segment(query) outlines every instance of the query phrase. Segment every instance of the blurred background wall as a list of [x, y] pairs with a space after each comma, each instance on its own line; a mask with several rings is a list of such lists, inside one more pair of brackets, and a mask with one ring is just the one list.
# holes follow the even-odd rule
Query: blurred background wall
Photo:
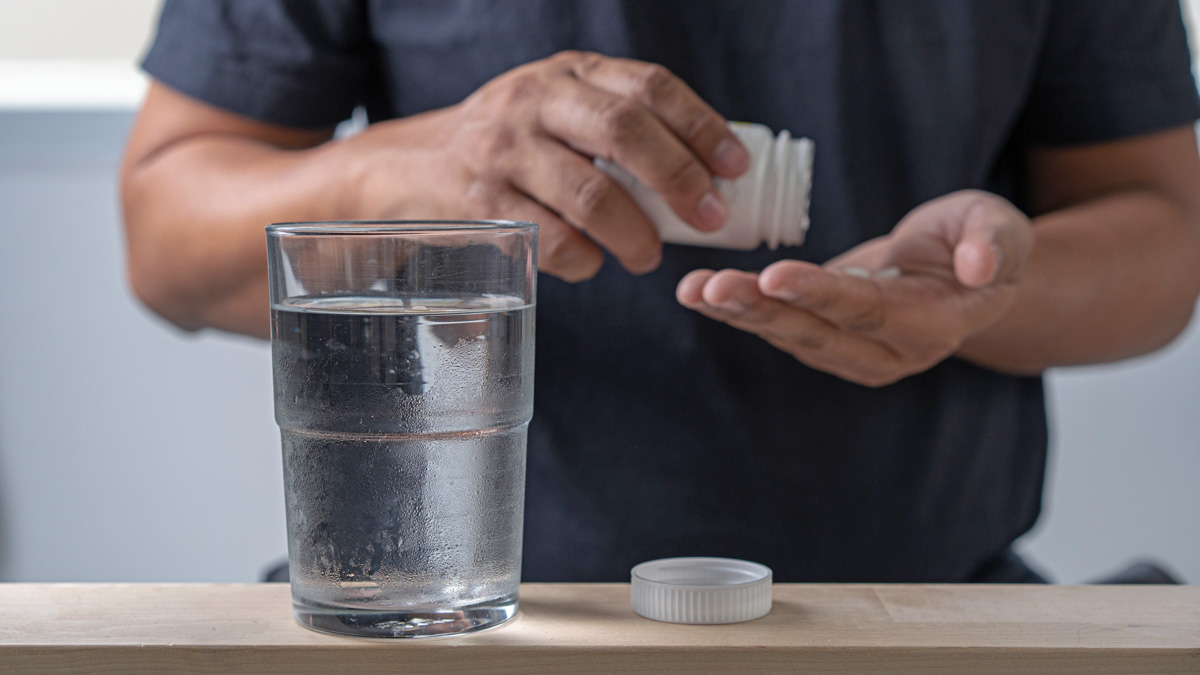
[[[114, 171], [144, 83], [133, 65], [151, 33], [158, 0], [6, 0], [0, 8], [0, 581], [250, 581], [286, 553], [281, 466], [272, 410], [269, 349], [265, 343], [213, 332], [186, 335], [151, 315], [134, 301], [125, 284]], [[1200, 320], [1176, 343], [1155, 355], [1114, 365], [1058, 370], [1049, 375], [1052, 434], [1051, 465], [1042, 520], [1021, 545], [1033, 561], [1059, 581], [1073, 583], [1101, 576], [1135, 557], [1149, 555], [1165, 561], [1192, 583], [1200, 580]], [[1186, 0], [1194, 17], [1200, 0]]]

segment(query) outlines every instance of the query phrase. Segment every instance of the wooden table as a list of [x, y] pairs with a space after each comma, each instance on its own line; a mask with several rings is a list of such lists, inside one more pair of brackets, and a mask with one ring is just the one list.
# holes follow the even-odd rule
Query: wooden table
[[1200, 673], [1200, 587], [1125, 586], [775, 585], [773, 610], [760, 620], [724, 626], [688, 626], [651, 622], [632, 613], [627, 584], [527, 584], [521, 588], [521, 613], [506, 626], [470, 636], [416, 640], [347, 638], [316, 633], [293, 622], [287, 584], [0, 584], [0, 673], [253, 672], [257, 673], [374, 672], [585, 673], [773, 672], [802, 669], [811, 672], [972, 673], [998, 672]]

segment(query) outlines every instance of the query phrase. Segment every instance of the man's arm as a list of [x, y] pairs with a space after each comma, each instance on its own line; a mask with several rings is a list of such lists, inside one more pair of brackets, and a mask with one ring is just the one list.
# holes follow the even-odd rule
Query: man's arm
[[[678, 291], [680, 302], [713, 318], [757, 334], [811, 366], [862, 384], [880, 386], [924, 370], [954, 354], [997, 370], [1033, 375], [1050, 366], [1106, 361], [1146, 353], [1167, 343], [1184, 329], [1200, 292], [1200, 165], [1193, 128], [1189, 127], [1075, 149], [1039, 150], [1032, 157], [1033, 192], [1040, 215], [1034, 223], [998, 196], [977, 192], [955, 193], [916, 208], [887, 236], [872, 240], [821, 266], [795, 261], [778, 262], [760, 273], [698, 270], [681, 280]], [[877, 274], [894, 267], [901, 275]]]
[[966, 339], [958, 355], [1001, 371], [1034, 374], [1053, 366], [1110, 361], [1146, 353], [1166, 345], [1187, 326], [1200, 291], [1200, 162], [1194, 129], [1190, 126], [1146, 136], [1079, 148], [1033, 150], [1029, 160], [1031, 193], [1037, 216], [1033, 221], [1035, 244], [1012, 309], [997, 323]]
[[180, 326], [190, 330], [208, 326], [264, 337], [270, 332], [267, 320], [264, 225], [276, 221], [334, 219], [345, 216], [345, 185], [338, 170], [318, 170], [333, 160], [325, 150], [314, 149], [332, 136], [332, 131], [306, 131], [263, 124], [213, 107], [153, 82], [127, 147], [122, 169], [122, 195], [127, 239], [128, 273], [133, 290], [148, 307]]
[[605, 248], [632, 273], [646, 272], [658, 266], [662, 245], [650, 221], [613, 179], [593, 166], [592, 156], [609, 157], [665, 196], [678, 215], [697, 229], [716, 229], [726, 213], [712, 176], [734, 177], [747, 170], [749, 157], [724, 120], [682, 82], [659, 65], [568, 51], [501, 74], [455, 106], [376, 124], [351, 139], [330, 142], [331, 130], [306, 131], [263, 124], [205, 104], [154, 83], [131, 137], [121, 176], [132, 286], [149, 307], [186, 329], [209, 326], [260, 336], [268, 335], [264, 226], [272, 222], [361, 219], [509, 219], [539, 222], [539, 269], [573, 282], [590, 277], [600, 269]]

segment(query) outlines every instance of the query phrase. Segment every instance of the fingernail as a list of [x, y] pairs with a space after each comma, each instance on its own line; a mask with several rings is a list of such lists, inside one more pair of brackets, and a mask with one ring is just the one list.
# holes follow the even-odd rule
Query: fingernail
[[871, 272], [865, 268], [856, 266], [849, 266], [841, 268], [842, 272], [848, 275], [863, 278], [871, 278]]
[[746, 304], [736, 297], [731, 297], [714, 304], [714, 306], [726, 312], [737, 313], [744, 311], [746, 308]]
[[794, 302], [802, 299], [802, 293], [798, 291], [795, 287], [790, 284], [781, 287], [775, 292], [771, 294], [771, 297], [788, 302]]
[[734, 174], [740, 174], [749, 168], [750, 156], [741, 144], [731, 139], [723, 139], [717, 146], [714, 153], [717, 164], [726, 172]]
[[703, 196], [698, 205], [697, 209], [700, 220], [705, 229], [712, 230], [718, 229], [724, 222], [727, 214], [725, 206], [717, 193], [710, 191]]
[[893, 279], [901, 277], [901, 271], [898, 267], [890, 266], [880, 270], [873, 275], [875, 279]]
[[992, 279], [996, 279], [1000, 277], [1004, 264], [1004, 252], [998, 243], [992, 243], [990, 247], [994, 255], [996, 262], [995, 272]]

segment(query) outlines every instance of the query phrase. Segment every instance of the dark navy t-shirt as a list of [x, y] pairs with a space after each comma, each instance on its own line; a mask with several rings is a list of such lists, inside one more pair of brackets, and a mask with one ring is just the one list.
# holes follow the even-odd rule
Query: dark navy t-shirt
[[667, 556], [714, 555], [751, 559], [772, 566], [779, 581], [932, 582], [993, 578], [1012, 541], [1031, 527], [1039, 512], [1047, 445], [1042, 381], [996, 373], [955, 358], [889, 386], [871, 390], [813, 370], [758, 338], [686, 310], [673, 299], [676, 282], [696, 267], [758, 269], [784, 257], [821, 262], [889, 229], [909, 210], [930, 198], [968, 187], [996, 192], [1023, 206], [1023, 155], [1032, 146], [1099, 142], [1187, 124], [1200, 115], [1179, 6], [1174, 0], [940, 0], [674, 1], [328, 0], [320, 2], [167, 0], [158, 36], [143, 65], [156, 79], [191, 96], [259, 120], [296, 127], [331, 127], [361, 104], [374, 122], [454, 104], [498, 73], [566, 48], [590, 50], [665, 64], [728, 119], [756, 122], [816, 140], [810, 236], [802, 248], [735, 252], [667, 245], [660, 269], [641, 278], [629, 275], [610, 259], [596, 278], [574, 286], [544, 275], [539, 281], [535, 415], [529, 441], [524, 578], [531, 581], [622, 581], [636, 562]]

